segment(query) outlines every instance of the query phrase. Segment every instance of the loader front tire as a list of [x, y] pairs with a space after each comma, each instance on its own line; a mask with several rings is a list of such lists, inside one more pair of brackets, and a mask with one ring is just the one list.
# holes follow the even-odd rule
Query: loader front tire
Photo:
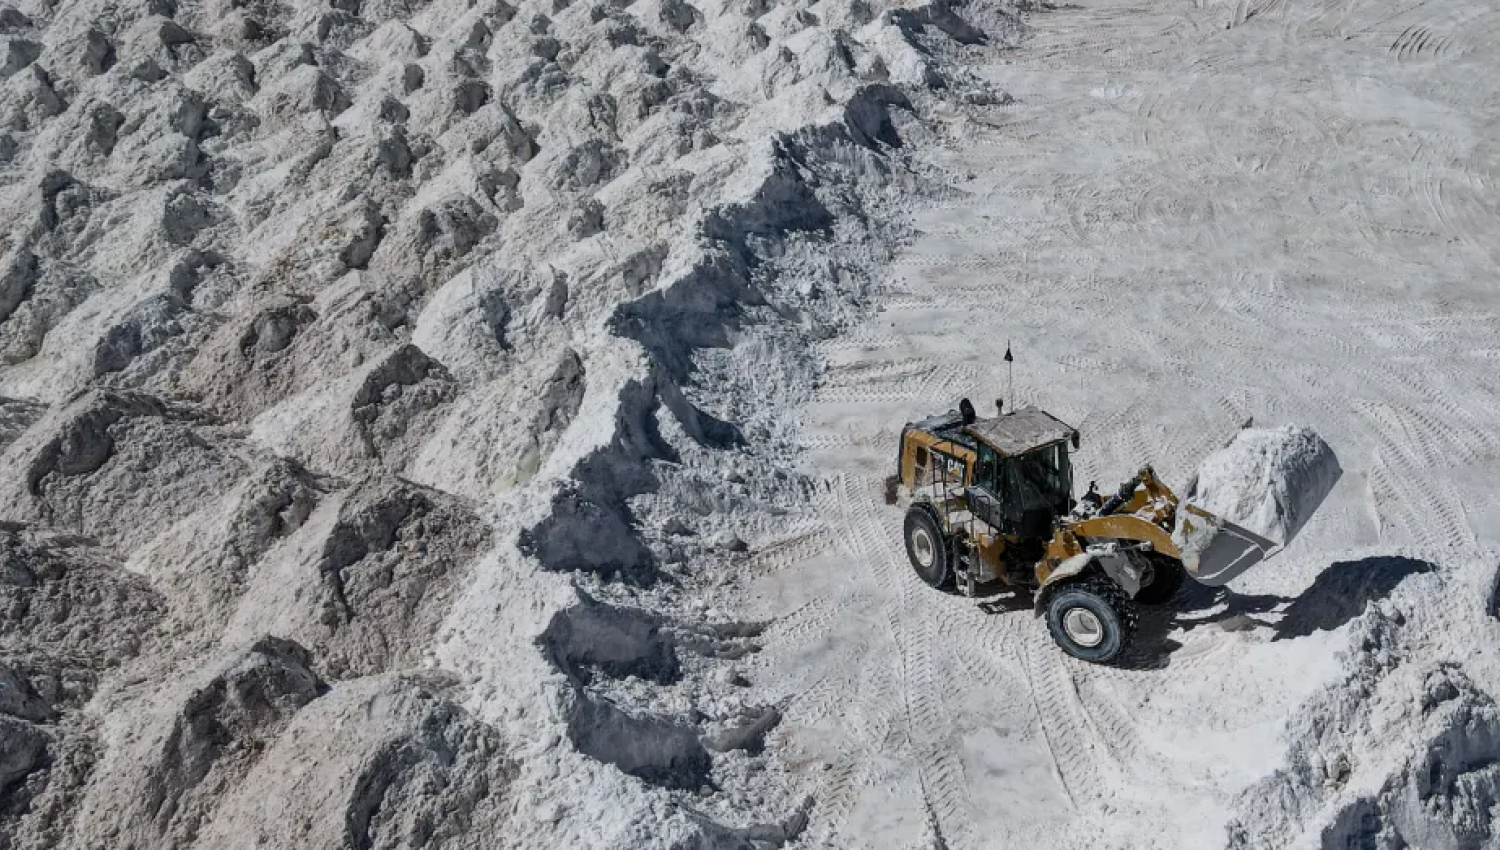
[[1174, 597], [1186, 578], [1186, 570], [1179, 560], [1154, 553], [1148, 556], [1152, 574], [1152, 580], [1138, 591], [1134, 599], [1137, 603], [1145, 605], [1160, 605], [1168, 602]]
[[949, 550], [937, 520], [930, 511], [920, 506], [914, 506], [907, 511], [904, 526], [904, 535], [907, 554], [916, 573], [923, 581], [934, 588], [945, 589], [953, 585], [953, 576]]
[[1049, 631], [1057, 644], [1068, 654], [1088, 662], [1106, 664], [1118, 659], [1128, 647], [1134, 632], [1135, 618], [1131, 603], [1121, 588], [1105, 576], [1097, 574], [1062, 586], [1051, 593], [1046, 605], [1046, 617]]

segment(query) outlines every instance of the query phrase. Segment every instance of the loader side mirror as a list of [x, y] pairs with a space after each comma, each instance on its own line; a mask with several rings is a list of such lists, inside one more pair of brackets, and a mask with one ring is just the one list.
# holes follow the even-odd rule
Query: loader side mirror
[[1072, 448], [1075, 450], [1079, 449], [1080, 443], [1080, 432], [1074, 431], [1071, 435], [1070, 440]]

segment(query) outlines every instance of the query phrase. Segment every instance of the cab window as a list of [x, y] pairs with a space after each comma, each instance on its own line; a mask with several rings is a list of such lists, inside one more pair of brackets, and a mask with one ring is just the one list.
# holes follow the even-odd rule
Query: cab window
[[996, 452], [988, 446], [980, 444], [974, 475], [974, 484], [998, 495], [1000, 491], [1000, 461]]

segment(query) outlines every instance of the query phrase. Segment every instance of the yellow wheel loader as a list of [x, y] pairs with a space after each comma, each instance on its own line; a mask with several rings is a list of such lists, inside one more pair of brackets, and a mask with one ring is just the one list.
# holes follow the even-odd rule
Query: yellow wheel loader
[[903, 532], [910, 563], [924, 582], [939, 589], [957, 586], [972, 596], [978, 585], [1000, 582], [1032, 594], [1037, 615], [1045, 615], [1050, 634], [1064, 651], [1086, 661], [1109, 664], [1129, 649], [1135, 626], [1135, 606], [1169, 602], [1187, 576], [1210, 586], [1222, 585], [1263, 559], [1277, 544], [1191, 504], [1181, 502], [1147, 465], [1106, 500], [1091, 483], [1088, 492], [1075, 501], [1069, 451], [1079, 449], [1080, 432], [1047, 413], [1033, 408], [1003, 412], [999, 401], [994, 418], [979, 418], [966, 398], [956, 411], [906, 425], [901, 434], [897, 476], [888, 481], [887, 499], [908, 502]]

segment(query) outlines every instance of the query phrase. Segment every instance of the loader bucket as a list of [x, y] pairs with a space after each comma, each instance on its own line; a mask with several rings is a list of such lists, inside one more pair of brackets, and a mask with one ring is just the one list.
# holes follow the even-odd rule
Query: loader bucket
[[1228, 444], [1205, 459], [1178, 508], [1173, 538], [1187, 571], [1200, 583], [1220, 587], [1290, 544], [1338, 483], [1343, 472], [1334, 451], [1310, 428], [1281, 427], [1241, 430]]
[[1190, 575], [1199, 583], [1215, 587], [1224, 585], [1257, 564], [1279, 548], [1274, 542], [1190, 504], [1179, 506], [1177, 527], [1173, 533], [1173, 541], [1178, 546], [1181, 560]]

